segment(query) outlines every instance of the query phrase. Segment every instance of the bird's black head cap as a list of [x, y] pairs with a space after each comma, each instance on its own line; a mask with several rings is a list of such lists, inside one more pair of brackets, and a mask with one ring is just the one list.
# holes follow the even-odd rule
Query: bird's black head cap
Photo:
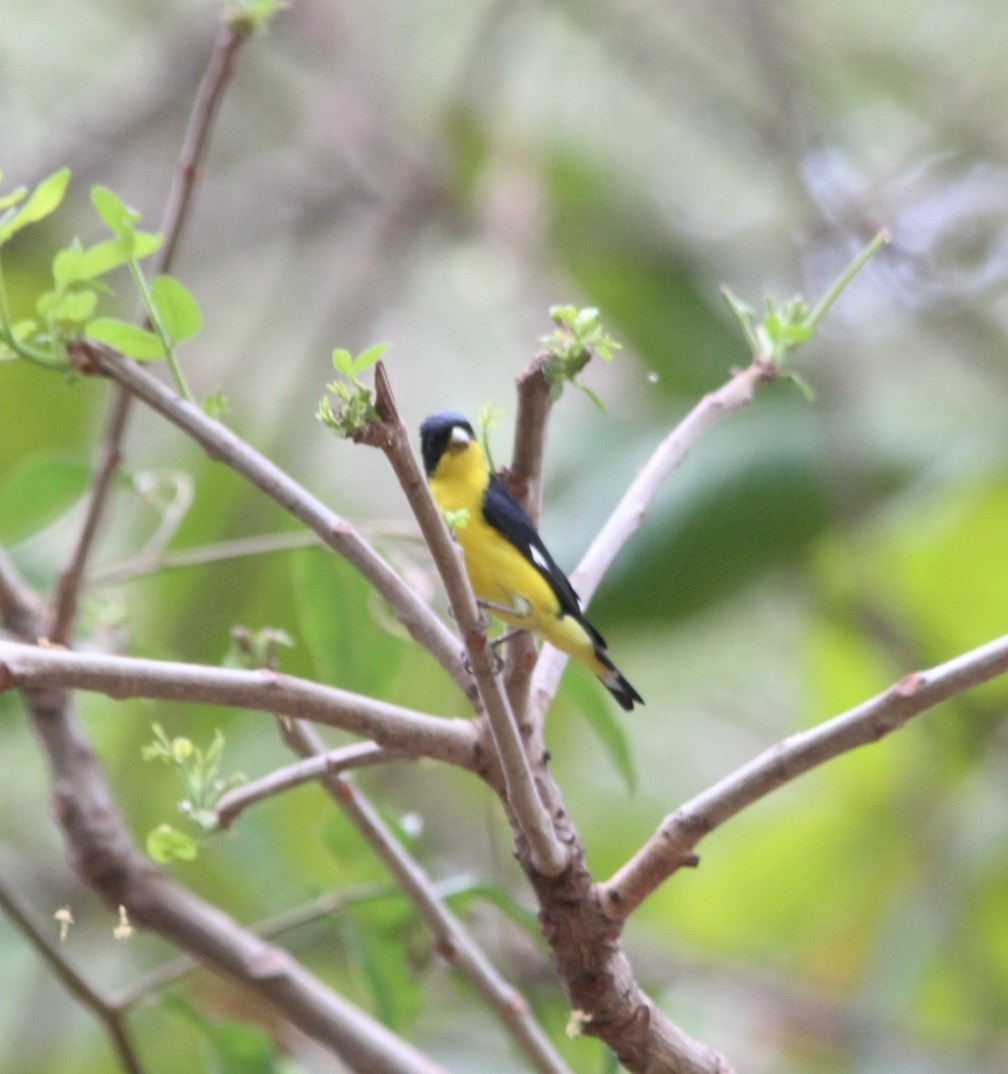
[[471, 439], [475, 439], [473, 428], [461, 413], [450, 411], [443, 411], [430, 416], [420, 426], [421, 452], [427, 477], [432, 475], [440, 459], [447, 447], [453, 430], [457, 428], [464, 429]]

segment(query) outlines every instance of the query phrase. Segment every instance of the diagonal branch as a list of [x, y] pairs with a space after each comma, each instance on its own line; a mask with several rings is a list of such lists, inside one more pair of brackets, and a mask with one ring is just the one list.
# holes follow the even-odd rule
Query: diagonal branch
[[456, 638], [350, 523], [338, 516], [283, 471], [226, 427], [177, 395], [137, 365], [103, 346], [81, 343], [74, 346], [71, 357], [82, 369], [112, 378], [194, 439], [210, 457], [230, 467], [313, 531], [329, 547], [341, 555], [365, 577], [391, 606], [395, 615], [417, 642], [429, 650], [465, 694], [471, 694], [471, 682], [462, 665]]
[[136, 697], [226, 705], [268, 712], [283, 711], [293, 716], [335, 726], [370, 739], [387, 748], [436, 759], [473, 771], [477, 765], [477, 735], [471, 721], [431, 716], [334, 688], [270, 671], [249, 671], [46, 648], [0, 640], [0, 692], [10, 688], [35, 689], [42, 687], [92, 690], [116, 698]]
[[216, 824], [223, 829], [229, 828], [250, 806], [304, 784], [330, 776], [337, 776], [354, 768], [383, 764], [409, 755], [387, 750], [371, 742], [363, 742], [320, 752], [314, 751], [299, 761], [272, 772], [261, 778], [244, 784], [224, 794], [216, 806]]
[[[113, 907], [125, 907], [132, 923], [153, 929], [167, 941], [241, 983], [275, 1005], [285, 1018], [339, 1055], [356, 1074], [443, 1074], [442, 1069], [390, 1030], [322, 984], [285, 951], [268, 944], [214, 906], [174, 883], [139, 851], [114, 800], [103, 771], [77, 715], [71, 693], [57, 687], [35, 685], [22, 691], [32, 722], [49, 765], [56, 817], [63, 831], [70, 859], [82, 878]], [[42, 622], [33, 622], [30, 603], [17, 607], [17, 585], [4, 556], [0, 556], [0, 609], [7, 629], [19, 622], [28, 637], [38, 636]], [[0, 690], [10, 686], [9, 673], [0, 659]], [[48, 651], [0, 641], [0, 646], [43, 653]], [[73, 657], [79, 655], [52, 649], [49, 656]]]
[[[775, 378], [778, 370], [772, 362], [757, 360], [735, 374], [719, 389], [704, 396], [659, 446], [633, 482], [571, 576], [571, 582], [586, 606], [602, 577], [630, 537], [641, 527], [651, 501], [667, 477], [683, 462], [692, 446], [704, 432], [724, 417], [747, 406], [759, 388]], [[555, 693], [568, 658], [562, 653], [547, 644], [543, 649], [533, 677], [533, 704], [540, 713], [544, 712]]]
[[[524, 998], [500, 973], [437, 892], [431, 878], [394, 835], [370, 801], [353, 780], [328, 769], [321, 778], [329, 793], [353, 823], [392, 876], [397, 886], [411, 902], [435, 939], [439, 953], [469, 980], [527, 1056], [538, 1074], [571, 1074], [532, 1015]], [[302, 756], [311, 759], [325, 756], [323, 745], [314, 729], [299, 722], [281, 720], [282, 734], [290, 746]]]
[[783, 740], [668, 815], [650, 840], [600, 889], [603, 901], [613, 918], [624, 920], [677, 869], [690, 862], [691, 852], [704, 836], [750, 805], [786, 783], [836, 757], [876, 741], [904, 726], [909, 720], [953, 696], [1008, 673], [1008, 634], [928, 670], [910, 673], [885, 692], [812, 729]]

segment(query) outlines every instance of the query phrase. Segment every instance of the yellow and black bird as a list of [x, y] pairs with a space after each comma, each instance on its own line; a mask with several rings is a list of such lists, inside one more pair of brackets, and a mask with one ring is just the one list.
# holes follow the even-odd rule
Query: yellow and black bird
[[456, 538], [463, 550], [466, 569], [475, 595], [494, 615], [513, 627], [533, 632], [590, 669], [600, 679], [625, 711], [644, 701], [610, 660], [603, 638], [584, 616], [577, 594], [544, 545], [530, 518], [492, 471], [468, 421], [456, 412], [440, 412], [426, 419], [420, 428], [422, 456], [431, 492], [443, 512], [467, 512], [466, 522], [456, 530]]

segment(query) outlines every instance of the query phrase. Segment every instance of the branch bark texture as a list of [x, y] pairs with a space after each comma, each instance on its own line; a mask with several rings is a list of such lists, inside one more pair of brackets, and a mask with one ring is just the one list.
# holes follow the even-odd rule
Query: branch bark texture
[[652, 838], [603, 887], [602, 894], [609, 913], [623, 920], [681, 866], [691, 863], [691, 852], [701, 839], [740, 811], [786, 783], [840, 755], [872, 743], [903, 727], [909, 720], [960, 693], [1008, 673], [1008, 634], [933, 668], [908, 674], [885, 692], [816, 727], [783, 740], [668, 815]]

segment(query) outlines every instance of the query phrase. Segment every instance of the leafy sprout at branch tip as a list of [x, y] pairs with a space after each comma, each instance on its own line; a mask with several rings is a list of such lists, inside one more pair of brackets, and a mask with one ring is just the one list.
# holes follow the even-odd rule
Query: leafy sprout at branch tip
[[565, 383], [571, 383], [583, 391], [600, 411], [605, 411], [602, 403], [592, 391], [577, 381], [577, 377], [593, 356], [608, 362], [612, 361], [616, 350], [622, 349], [622, 345], [605, 331], [601, 323], [598, 309], [591, 307], [579, 309], [573, 306], [553, 306], [548, 313], [555, 326], [553, 333], [541, 338], [546, 358], [543, 367], [543, 374], [549, 383], [554, 402], [560, 397]]
[[373, 345], [355, 357], [348, 351], [342, 348], [335, 348], [332, 354], [332, 365], [341, 378], [326, 384], [327, 389], [335, 398], [335, 406], [327, 395], [320, 400], [316, 413], [317, 419], [339, 436], [352, 439], [362, 432], [365, 427], [380, 420], [373, 399], [373, 391], [359, 380], [360, 375], [379, 361], [391, 345], [383, 343]]
[[[884, 229], [877, 233], [841, 273], [814, 309], [799, 294], [781, 302], [767, 295], [763, 317], [759, 319], [752, 307], [737, 298], [727, 285], [722, 285], [721, 294], [740, 327], [754, 362], [770, 363], [781, 370], [796, 349], [813, 338], [818, 325], [843, 292], [868, 263], [890, 240], [889, 232]], [[786, 369], [783, 374], [796, 382], [807, 395], [812, 391], [792, 369]]]

